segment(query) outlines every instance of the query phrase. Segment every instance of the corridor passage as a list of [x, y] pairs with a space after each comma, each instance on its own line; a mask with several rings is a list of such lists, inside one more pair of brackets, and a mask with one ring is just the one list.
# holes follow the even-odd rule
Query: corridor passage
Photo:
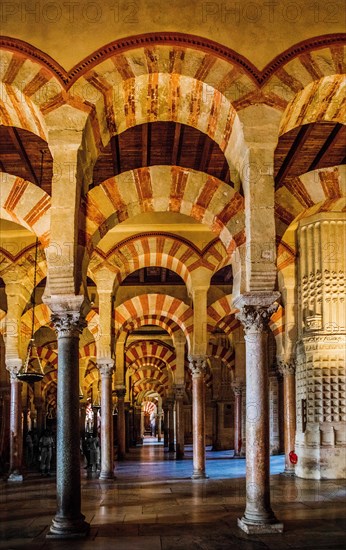
[[312, 549], [344, 549], [345, 527], [346, 491], [344, 481], [313, 481], [287, 477], [281, 474], [284, 468], [284, 456], [271, 456], [271, 474], [272, 504], [276, 514], [285, 524], [285, 534], [248, 536], [237, 527], [237, 518], [243, 515], [245, 503], [245, 460], [232, 458], [233, 451], [214, 452], [207, 449], [207, 473], [210, 479], [195, 481], [190, 479], [192, 468], [192, 449], [186, 445], [184, 460], [178, 461], [152, 438], [145, 438], [144, 445], [130, 450], [126, 460], [115, 464], [116, 480], [100, 481], [97, 474], [82, 468], [82, 510], [91, 526], [90, 536], [84, 540], [62, 541], [46, 540], [45, 536], [56, 510], [56, 477], [41, 478], [38, 472], [27, 473], [23, 483], [0, 482], [0, 549], [109, 550], [217, 550]]

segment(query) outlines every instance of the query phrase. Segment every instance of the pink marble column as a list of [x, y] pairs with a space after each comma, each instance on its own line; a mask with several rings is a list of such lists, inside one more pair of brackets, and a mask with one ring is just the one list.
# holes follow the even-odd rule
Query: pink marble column
[[207, 477], [205, 472], [206, 468], [205, 435], [205, 388], [204, 384], [205, 362], [204, 357], [195, 357], [189, 356], [189, 365], [192, 375], [192, 421], [193, 443], [193, 470], [192, 479], [202, 479]]
[[175, 452], [174, 435], [174, 399], [172, 398], [167, 398], [166, 402], [168, 407], [168, 448], [169, 452]]
[[242, 453], [242, 401], [243, 385], [240, 383], [235, 383], [233, 386], [234, 396], [235, 394], [234, 411], [234, 446], [235, 452], [234, 457], [239, 458], [243, 456]]
[[112, 359], [105, 360], [98, 360], [98, 366], [101, 377], [101, 470], [99, 478], [100, 480], [114, 479], [114, 459], [113, 436], [113, 417], [112, 412], [113, 408], [112, 403], [112, 377], [114, 369], [114, 364]]
[[118, 460], [122, 460], [125, 458], [126, 448], [126, 432], [125, 413], [125, 409], [124, 400], [126, 393], [126, 388], [116, 388], [116, 394], [118, 401], [117, 405], [118, 413], [117, 433], [118, 437]]
[[162, 436], [162, 409], [158, 407], [157, 418], [157, 434], [158, 442], [161, 442]]
[[175, 393], [176, 409], [176, 458], [181, 460], [184, 456], [184, 433], [185, 429], [184, 422], [184, 406], [183, 402], [185, 389], [183, 385], [175, 385], [174, 389]]
[[249, 296], [239, 297], [235, 302], [235, 307], [239, 307], [240, 311], [236, 316], [243, 324], [245, 333], [246, 351], [246, 432], [247, 444], [246, 467], [246, 507], [244, 515], [238, 522], [238, 526], [249, 534], [277, 532], [282, 532], [283, 524], [278, 522], [271, 508], [270, 499], [269, 444], [269, 412], [268, 389], [268, 366], [267, 347], [268, 327], [271, 315], [276, 311], [277, 305], [272, 303], [278, 296], [268, 293], [254, 293]]
[[289, 456], [290, 452], [295, 450], [296, 417], [295, 385], [295, 365], [293, 361], [286, 362], [282, 361], [278, 361], [278, 370], [283, 375], [284, 409], [284, 439], [285, 461], [285, 469], [284, 473], [290, 475], [295, 475], [295, 466], [291, 462]]
[[164, 447], [168, 449], [169, 439], [168, 418], [168, 406], [166, 402], [165, 402], [163, 406], [163, 417], [164, 437]]
[[11, 391], [10, 404], [10, 469], [8, 481], [13, 482], [23, 482], [22, 467], [23, 434], [22, 427], [22, 405], [21, 390], [22, 384], [17, 377], [17, 375], [22, 365], [21, 359], [17, 363], [11, 360], [11, 366], [7, 365], [7, 368], [10, 373]]

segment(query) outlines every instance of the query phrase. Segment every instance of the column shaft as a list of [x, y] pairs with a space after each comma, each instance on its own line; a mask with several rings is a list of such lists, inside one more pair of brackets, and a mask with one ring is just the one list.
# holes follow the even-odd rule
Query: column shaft
[[22, 383], [17, 378], [15, 373], [11, 373], [11, 389], [10, 412], [10, 471], [8, 481], [23, 481], [22, 468], [22, 460], [23, 438], [21, 417], [22, 415], [21, 388]]
[[177, 396], [176, 399], [176, 458], [181, 460], [184, 456], [184, 434], [185, 430], [184, 415], [184, 410], [183, 397]]
[[118, 442], [118, 460], [122, 460], [125, 458], [126, 448], [126, 432], [125, 411], [125, 407], [124, 400], [126, 392], [125, 388], [121, 389], [116, 389], [116, 393], [118, 401], [117, 407], [118, 409], [118, 422], [117, 426]]
[[174, 452], [175, 450], [174, 435], [174, 401], [169, 401], [168, 406], [168, 448], [169, 452]]
[[57, 511], [47, 536], [51, 538], [72, 538], [85, 536], [88, 531], [89, 525], [84, 521], [84, 517], [81, 513], [80, 448], [79, 407], [79, 334], [85, 324], [80, 321], [79, 313], [74, 312], [57, 315], [53, 314], [52, 319], [58, 334], [58, 376], [57, 399]]
[[243, 518], [238, 520], [238, 524], [245, 532], [250, 533], [282, 532], [284, 526], [276, 520], [270, 504], [269, 433], [268, 369], [267, 344], [269, 319], [278, 306], [268, 304], [268, 305], [245, 305], [237, 316], [244, 326], [246, 347], [246, 433], [247, 443], [246, 466], [246, 508]]
[[235, 452], [234, 457], [241, 457], [242, 443], [242, 388], [238, 388], [234, 390], [235, 397], [234, 408], [234, 444]]
[[205, 394], [204, 379], [205, 363], [203, 359], [190, 359], [190, 369], [192, 373], [192, 420], [193, 442], [193, 470], [192, 479], [202, 479], [207, 477], [205, 472], [206, 466], [205, 439]]
[[102, 480], [110, 479], [114, 478], [114, 456], [113, 433], [112, 397], [112, 384], [113, 362], [112, 360], [108, 360], [102, 364], [100, 360], [98, 363], [101, 376], [101, 470], [99, 478]]

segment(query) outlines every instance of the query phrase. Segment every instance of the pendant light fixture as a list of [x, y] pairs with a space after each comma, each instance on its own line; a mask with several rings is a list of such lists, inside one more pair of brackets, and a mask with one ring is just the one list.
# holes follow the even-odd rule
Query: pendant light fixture
[[[28, 347], [27, 355], [23, 366], [17, 375], [17, 378], [22, 381], [30, 384], [43, 380], [44, 374], [35, 343], [34, 338], [35, 310], [35, 297], [37, 273], [38, 245], [38, 239], [36, 236], [34, 264], [34, 271], [33, 290], [31, 298], [32, 310], [32, 321], [31, 338]], [[41, 150], [41, 162], [40, 185], [42, 181], [44, 150]]]
[[36, 284], [37, 266], [38, 244], [38, 239], [36, 238], [35, 252], [34, 275], [34, 283], [32, 297], [31, 301], [32, 303], [32, 321], [31, 338], [28, 347], [27, 355], [23, 366], [17, 376], [20, 380], [28, 383], [32, 383], [43, 380], [44, 374], [35, 343], [34, 338], [35, 310], [35, 296]]

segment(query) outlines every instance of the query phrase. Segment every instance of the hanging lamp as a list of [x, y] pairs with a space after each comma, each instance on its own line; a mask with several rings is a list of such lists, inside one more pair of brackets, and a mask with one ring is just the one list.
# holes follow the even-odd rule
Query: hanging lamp
[[[37, 272], [38, 244], [38, 238], [36, 237], [35, 249], [34, 270], [33, 292], [31, 297], [32, 309], [32, 323], [31, 336], [25, 361], [23, 366], [17, 375], [18, 379], [24, 382], [33, 383], [43, 380], [44, 374], [35, 343], [34, 338], [35, 308], [35, 296]], [[40, 183], [42, 182], [43, 162], [44, 151], [41, 151], [41, 166]]]

